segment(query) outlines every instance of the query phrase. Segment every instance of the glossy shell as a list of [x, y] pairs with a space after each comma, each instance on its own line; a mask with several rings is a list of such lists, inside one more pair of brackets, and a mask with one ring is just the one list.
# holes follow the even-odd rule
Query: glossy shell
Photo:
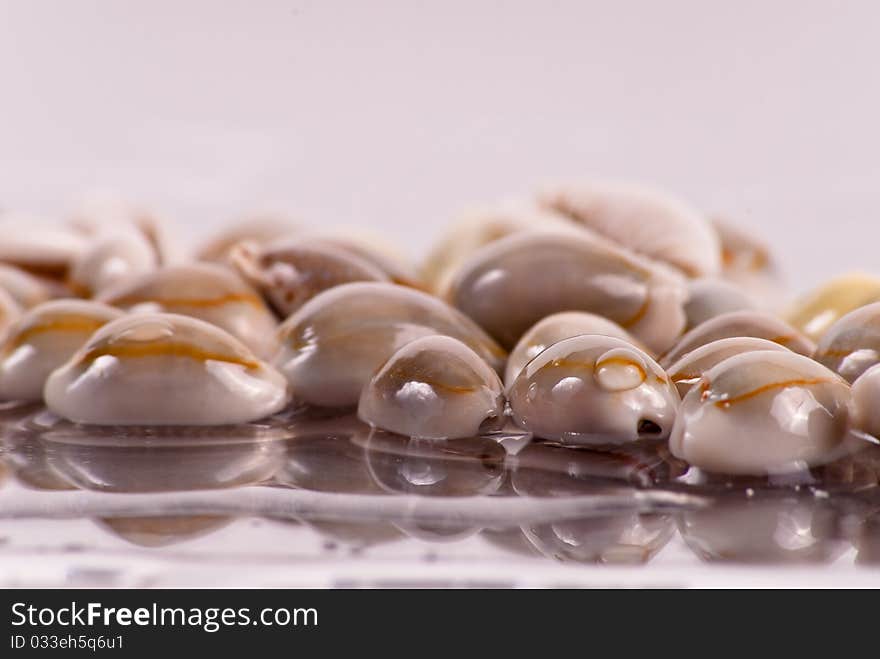
[[476, 436], [482, 431], [494, 429], [503, 422], [504, 402], [501, 382], [496, 372], [479, 356], [462, 342], [447, 336], [427, 336], [408, 343], [392, 356], [364, 388], [359, 401], [358, 416], [372, 426], [410, 437], [433, 439], [456, 439]]
[[262, 246], [279, 239], [298, 234], [301, 230], [296, 223], [289, 219], [271, 214], [255, 214], [235, 222], [224, 228], [197, 249], [195, 255], [199, 261], [226, 262], [232, 249], [241, 242], [252, 242]]
[[723, 338], [744, 337], [762, 338], [779, 344], [799, 354], [812, 355], [815, 350], [815, 344], [807, 337], [780, 319], [766, 312], [746, 310], [719, 315], [699, 325], [685, 334], [668, 353], [663, 356], [660, 362], [664, 367], [668, 367], [696, 348]]
[[583, 335], [556, 342], [526, 365], [507, 393], [515, 422], [538, 437], [574, 444], [585, 443], [620, 443], [646, 438], [666, 438], [671, 431], [679, 400], [678, 394], [659, 365], [645, 353], [618, 338], [596, 335]]
[[688, 281], [688, 300], [684, 307], [687, 320], [687, 329], [689, 330], [710, 319], [728, 312], [757, 309], [757, 305], [745, 292], [733, 283], [718, 278], [701, 278]]
[[452, 226], [441, 240], [429, 253], [422, 267], [422, 277], [431, 289], [438, 293], [443, 293], [457, 270], [475, 251], [495, 241], [521, 231], [548, 228], [574, 228], [569, 220], [558, 214], [529, 204], [509, 202], [492, 207], [474, 208], [467, 211]]
[[561, 312], [547, 317], [533, 325], [520, 339], [510, 354], [506, 364], [504, 380], [505, 386], [509, 388], [524, 366], [549, 346], [561, 340], [584, 334], [602, 335], [615, 337], [635, 345], [637, 342], [628, 332], [612, 321], [598, 315], [586, 312]]
[[219, 265], [202, 263], [167, 267], [121, 283], [98, 297], [100, 301], [130, 311], [145, 311], [181, 314], [209, 322], [225, 330], [263, 358], [269, 356], [275, 349], [274, 333], [277, 327], [277, 321], [260, 296], [231, 270]]
[[103, 325], [122, 316], [124, 312], [99, 303], [77, 300], [58, 300], [45, 303], [32, 309], [22, 316], [7, 333], [0, 347], [0, 400], [42, 401], [44, 385], [51, 372], [63, 364]]
[[875, 364], [858, 377], [852, 384], [853, 420], [854, 427], [880, 440], [880, 364]]
[[704, 373], [722, 361], [730, 357], [750, 351], [758, 350], [787, 352], [788, 349], [777, 343], [763, 339], [751, 337], [733, 337], [714, 341], [701, 346], [688, 353], [666, 369], [667, 374], [683, 398], [693, 386], [698, 383]]
[[563, 311], [585, 311], [600, 314], [616, 322], [651, 349], [658, 352], [667, 349], [684, 329], [685, 321], [683, 306], [686, 296], [683, 279], [666, 268], [657, 267], [607, 242], [584, 235], [551, 231], [547, 232], [521, 232], [495, 242], [477, 251], [460, 269], [450, 287], [449, 298], [453, 304], [474, 320], [506, 347], [512, 348], [527, 330], [546, 316]]
[[289, 379], [295, 399], [308, 404], [332, 407], [357, 405], [362, 388], [393, 353], [410, 341], [427, 335], [444, 334], [460, 340], [496, 369], [500, 368], [506, 355], [498, 345], [468, 318], [438, 299], [415, 290], [393, 284], [362, 282], [337, 286], [313, 298], [282, 324], [279, 330], [281, 349], [273, 362]]
[[721, 264], [720, 242], [711, 223], [700, 213], [681, 200], [655, 188], [615, 182], [596, 182], [564, 186], [541, 194], [542, 203], [549, 208], [581, 223], [593, 231], [625, 247], [655, 260], [666, 262], [690, 276], [710, 276], [719, 273]]
[[802, 297], [788, 310], [786, 317], [791, 324], [799, 328], [814, 339], [819, 340], [834, 323], [850, 312], [876, 302], [880, 302], [880, 279], [869, 275], [850, 274], [832, 280], [824, 285]]
[[828, 462], [838, 456], [847, 434], [849, 418], [850, 387], [841, 377], [809, 358], [791, 352], [751, 351], [725, 360], [708, 370], [684, 398], [670, 440], [670, 449], [674, 455], [705, 471], [725, 474], [763, 476], [799, 470]]
[[64, 365], [49, 376], [44, 393], [47, 406], [55, 414], [78, 423], [102, 425], [221, 425], [251, 422], [271, 415], [284, 408], [288, 400], [286, 382], [278, 372], [260, 360], [240, 342], [215, 326], [193, 318], [178, 315], [145, 313], [121, 318], [104, 326]]
[[828, 329], [820, 340], [815, 353], [815, 359], [824, 365], [840, 374], [849, 382], [853, 382], [872, 366], [880, 362], [880, 303], [874, 303], [855, 310], [845, 315]]
[[260, 291], [272, 306], [284, 319], [317, 294], [340, 284], [358, 281], [390, 281], [385, 272], [373, 263], [341, 247], [325, 242], [306, 239], [294, 239], [261, 247], [252, 242], [241, 243], [230, 251], [230, 258], [244, 278]]

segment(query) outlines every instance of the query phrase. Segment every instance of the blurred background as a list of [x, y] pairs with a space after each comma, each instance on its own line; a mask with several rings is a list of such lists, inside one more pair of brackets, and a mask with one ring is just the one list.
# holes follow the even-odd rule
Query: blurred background
[[384, 232], [417, 259], [449, 220], [470, 204], [527, 194], [547, 180], [595, 177], [633, 179], [662, 185], [708, 211], [722, 213], [764, 236], [777, 250], [793, 290], [799, 291], [845, 269], [880, 270], [876, 247], [880, 233], [880, 151], [877, 29], [880, 3], [780, 0], [770, 2], [480, 0], [431, 2], [327, 0], [199, 1], [0, 0], [0, 207], [58, 215], [72, 208], [83, 194], [110, 189], [156, 206], [192, 236], [254, 208], [285, 210], [308, 225], [360, 225]]

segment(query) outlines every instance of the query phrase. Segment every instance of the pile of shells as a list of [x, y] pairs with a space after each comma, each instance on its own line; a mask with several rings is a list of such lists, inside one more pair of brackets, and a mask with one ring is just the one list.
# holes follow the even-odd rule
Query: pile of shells
[[836, 463], [875, 443], [880, 427], [880, 278], [848, 274], [783, 309], [779, 270], [766, 246], [729, 222], [715, 219], [663, 191], [627, 184], [592, 182], [556, 186], [519, 203], [494, 205], [467, 214], [417, 268], [380, 242], [350, 234], [318, 233], [279, 218], [249, 217], [187, 252], [154, 212], [119, 201], [85, 205], [66, 223], [47, 224], [12, 212], [0, 216], [0, 401], [43, 403], [51, 413], [74, 423], [101, 426], [223, 426], [255, 422], [305, 408], [356, 414], [373, 428], [427, 441], [467, 440], [514, 427], [540, 444], [595, 449], [634, 442], [661, 442], [697, 474], [774, 478]]

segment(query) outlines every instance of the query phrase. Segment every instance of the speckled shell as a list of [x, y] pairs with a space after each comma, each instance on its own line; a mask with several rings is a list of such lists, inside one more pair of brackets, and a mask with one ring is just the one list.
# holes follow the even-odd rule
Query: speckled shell
[[705, 471], [725, 474], [762, 476], [793, 471], [825, 463], [839, 456], [848, 433], [850, 386], [836, 374], [807, 357], [786, 351], [752, 351], [726, 359], [704, 373], [699, 383], [684, 397], [669, 443], [670, 449], [674, 455]]
[[46, 276], [60, 279], [65, 277], [72, 262], [87, 246], [86, 240], [74, 231], [59, 227], [54, 227], [32, 217], [7, 213], [0, 215], [0, 235], [4, 236], [0, 244], [0, 263], [15, 266], [32, 274]]
[[872, 366], [880, 362], [880, 302], [861, 307], [845, 315], [832, 325], [824, 334], [815, 351], [815, 359], [827, 367], [837, 372], [849, 382], [853, 382]]
[[512, 348], [528, 329], [546, 316], [563, 311], [586, 311], [600, 314], [618, 323], [650, 349], [659, 352], [668, 348], [682, 332], [685, 322], [683, 307], [686, 297], [684, 280], [669, 269], [654, 265], [602, 240], [578, 233], [549, 231], [545, 232], [521, 232], [499, 240], [475, 252], [456, 274], [449, 291], [450, 301], [474, 320], [506, 347]]
[[626, 442], [648, 437], [658, 439], [667, 437], [671, 430], [680, 398], [661, 367], [646, 353], [618, 338], [595, 335], [582, 335], [560, 341], [552, 345], [527, 364], [509, 389], [508, 396], [513, 417], [517, 424], [539, 437], [574, 444], [601, 444]]
[[757, 305], [745, 292], [733, 283], [717, 278], [701, 278], [688, 281], [688, 300], [684, 308], [687, 319], [686, 329], [689, 330], [710, 319], [728, 312], [757, 309]]
[[121, 311], [100, 303], [78, 300], [58, 300], [44, 303], [28, 311], [11, 327], [0, 344], [0, 400], [42, 401], [44, 385], [51, 372], [66, 362], [90, 337], [94, 332], [107, 323], [123, 316]]
[[230, 251], [230, 259], [244, 278], [260, 291], [272, 307], [284, 318], [288, 316], [317, 294], [340, 284], [358, 281], [390, 281], [385, 272], [371, 262], [341, 247], [313, 239], [292, 239], [262, 247], [252, 242], [242, 242]]
[[449, 283], [455, 272], [475, 251], [495, 241], [521, 231], [549, 228], [560, 229], [571, 229], [575, 228], [568, 219], [554, 212], [526, 203], [507, 202], [494, 206], [469, 209], [453, 225], [429, 253], [422, 266], [422, 277], [430, 289], [440, 294], [447, 290]]
[[29, 308], [49, 300], [53, 295], [53, 290], [46, 281], [17, 268], [0, 264], [0, 288], [6, 291], [22, 308]]
[[524, 366], [549, 346], [561, 340], [584, 334], [611, 336], [628, 342], [641, 348], [638, 343], [628, 332], [612, 321], [598, 315], [586, 312], [561, 312], [544, 318], [531, 327], [520, 339], [510, 354], [505, 369], [504, 383], [508, 389]]
[[668, 375], [682, 397], [686, 395], [694, 385], [698, 383], [704, 373], [725, 359], [745, 352], [758, 350], [771, 351], [789, 351], [784, 346], [765, 339], [750, 337], [731, 337], [710, 342], [692, 350], [666, 369]]
[[427, 335], [442, 334], [459, 339], [497, 370], [501, 367], [506, 354], [490, 337], [460, 312], [428, 294], [394, 284], [360, 282], [337, 286], [314, 297], [283, 323], [279, 330], [281, 349], [272, 362], [288, 377], [295, 398], [304, 403], [320, 406], [337, 407], [356, 405], [363, 387], [392, 354], [408, 342]]
[[102, 425], [223, 425], [249, 422], [269, 416], [284, 408], [288, 400], [286, 383], [282, 375], [258, 358], [240, 342], [214, 325], [187, 316], [143, 313], [124, 317], [104, 326], [64, 365], [52, 373], [46, 384], [44, 395], [48, 408], [57, 415], [79, 423]]
[[562, 186], [542, 193], [541, 200], [544, 205], [583, 224], [597, 233], [625, 247], [652, 259], [665, 262], [677, 268], [689, 276], [710, 276], [719, 273], [721, 262], [720, 242], [711, 223], [700, 213], [681, 200], [652, 187], [615, 182], [594, 182]]
[[744, 337], [762, 338], [784, 346], [794, 352], [810, 356], [815, 350], [815, 344], [807, 337], [780, 319], [766, 312], [745, 310], [723, 314], [704, 322], [688, 332], [660, 360], [661, 366], [668, 367], [696, 348], [723, 338]]
[[100, 301], [130, 311], [146, 311], [182, 314], [209, 322], [225, 330], [242, 342], [261, 357], [269, 357], [277, 346], [274, 335], [278, 322], [258, 293], [228, 268], [216, 264], [198, 263], [188, 265], [170, 266], [124, 282], [99, 296]]
[[364, 388], [359, 400], [358, 415], [364, 421], [375, 427], [410, 437], [432, 439], [456, 439], [476, 436], [482, 431], [496, 429], [503, 421], [504, 407], [503, 388], [497, 373], [476, 353], [457, 339], [445, 336], [427, 336], [411, 342], [396, 351]]
[[764, 242], [730, 221], [716, 217], [711, 220], [721, 244], [721, 274], [723, 278], [733, 283], [746, 293], [762, 309], [773, 311], [778, 310], [785, 296], [785, 288], [779, 267], [770, 250]]

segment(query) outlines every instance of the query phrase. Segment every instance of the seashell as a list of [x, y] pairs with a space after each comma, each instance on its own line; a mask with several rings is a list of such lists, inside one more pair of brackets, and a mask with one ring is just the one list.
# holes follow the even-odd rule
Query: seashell
[[614, 337], [594, 335], [582, 335], [560, 341], [550, 346], [527, 364], [509, 389], [508, 396], [513, 418], [518, 425], [532, 432], [535, 436], [568, 444], [604, 444], [621, 443], [646, 438], [662, 439], [668, 436], [671, 430], [680, 398], [661, 367], [648, 355], [631, 344]]
[[121, 311], [100, 303], [80, 300], [55, 300], [37, 306], [27, 312], [9, 329], [0, 345], [0, 400], [42, 401], [44, 385], [51, 372], [62, 365], [101, 327], [107, 323], [123, 316]]
[[82, 236], [71, 230], [46, 224], [37, 219], [31, 217], [8, 213], [0, 215], [0, 233], [3, 237], [0, 247], [0, 263], [13, 266], [32, 274], [62, 280], [66, 275], [73, 260], [86, 249], [87, 242]]
[[0, 288], [9, 293], [19, 306], [26, 309], [49, 300], [54, 294], [53, 288], [44, 280], [15, 267], [0, 264]]
[[746, 310], [726, 313], [707, 320], [685, 334], [659, 361], [665, 369], [696, 348], [720, 339], [738, 337], [749, 337], [762, 338], [779, 344], [794, 352], [809, 356], [815, 351], [815, 344], [807, 337], [783, 321], [766, 312]]
[[255, 243], [261, 246], [266, 245], [274, 241], [298, 234], [301, 230], [296, 223], [289, 219], [278, 215], [270, 214], [256, 214], [233, 223], [219, 232], [196, 250], [195, 257], [200, 261], [226, 263], [232, 248], [244, 241]]
[[345, 250], [371, 263], [382, 271], [393, 283], [423, 289], [424, 285], [420, 276], [408, 262], [396, 246], [390, 244], [382, 237], [378, 237], [355, 227], [318, 232], [309, 234], [311, 239], [323, 242]]
[[880, 279], [868, 275], [856, 274], [849, 274], [834, 279], [796, 301], [786, 314], [786, 320], [815, 340], [819, 340], [835, 322], [850, 312], [876, 302], [880, 302]]
[[72, 291], [82, 297], [92, 297], [134, 277], [151, 272], [159, 266], [158, 259], [152, 246], [142, 234], [133, 230], [122, 230], [100, 236], [74, 262], [67, 282]]
[[616, 322], [651, 349], [659, 352], [668, 348], [684, 329], [685, 321], [683, 307], [686, 297], [684, 280], [666, 268], [654, 265], [606, 242], [577, 233], [545, 231], [541, 232], [521, 232], [499, 240], [479, 250], [461, 267], [451, 285], [449, 295], [451, 302], [474, 320], [505, 347], [512, 348], [527, 330], [546, 316], [563, 311], [586, 311], [600, 314]]
[[0, 288], [0, 337], [9, 328], [22, 313], [22, 309], [13, 297], [2, 288]]
[[850, 387], [841, 377], [809, 358], [792, 352], [757, 350], [728, 358], [704, 373], [698, 385], [694, 386], [683, 399], [669, 442], [671, 453], [705, 471], [725, 474], [763, 476], [795, 471], [829, 462], [839, 456], [847, 436], [849, 419]]
[[446, 290], [457, 269], [477, 250], [495, 241], [521, 231], [549, 228], [573, 229], [574, 225], [565, 217], [533, 205], [509, 202], [492, 207], [475, 208], [468, 211], [452, 227], [445, 236], [429, 253], [421, 269], [422, 278], [431, 290], [440, 293]]
[[288, 398], [284, 377], [258, 358], [239, 341], [214, 325], [187, 316], [146, 313], [123, 317], [104, 326], [63, 366], [52, 373], [46, 384], [44, 395], [48, 408], [57, 415], [79, 423], [102, 425], [221, 425], [249, 422], [275, 414], [286, 406]]
[[732, 337], [716, 340], [698, 347], [686, 354], [666, 369], [667, 374], [677, 389], [681, 397], [685, 396], [692, 387], [699, 382], [704, 373], [725, 359], [745, 352], [757, 350], [789, 352], [787, 348], [777, 343], [764, 339], [752, 337]]
[[757, 305], [744, 291], [732, 283], [722, 279], [710, 278], [701, 278], [688, 281], [688, 300], [684, 307], [687, 320], [686, 330], [689, 330], [710, 319], [728, 312], [757, 309]]
[[136, 546], [152, 548], [164, 547], [196, 539], [220, 530], [235, 521], [233, 517], [218, 515], [190, 515], [185, 516], [137, 517], [115, 517], [96, 520], [98, 526], [112, 534]]
[[869, 434], [876, 438], [880, 438], [880, 386], [880, 363], [870, 367], [853, 382], [851, 390], [852, 394], [853, 427]]
[[317, 294], [340, 284], [358, 281], [389, 281], [389, 276], [375, 264], [338, 246], [315, 240], [294, 239], [262, 247], [252, 242], [240, 243], [229, 252], [229, 258], [244, 278], [262, 293], [272, 307], [284, 319]]
[[713, 218], [711, 220], [721, 244], [721, 276], [743, 290], [761, 309], [772, 310], [778, 309], [785, 296], [785, 288], [779, 267], [766, 243], [725, 219]]
[[258, 293], [227, 268], [215, 264], [198, 263], [189, 265], [169, 266], [124, 282], [101, 294], [98, 300], [129, 311], [149, 311], [187, 315], [213, 324], [225, 330], [242, 342], [261, 357], [268, 357], [277, 347], [274, 337], [278, 322]]
[[288, 377], [295, 398], [306, 404], [330, 407], [352, 406], [357, 404], [363, 387], [394, 352], [410, 341], [427, 335], [442, 334], [459, 339], [497, 370], [501, 367], [506, 354], [492, 339], [469, 319], [437, 298], [413, 289], [387, 283], [357, 282], [334, 287], [311, 299], [281, 325], [278, 334], [282, 347], [272, 362]]
[[546, 317], [535, 324], [522, 336], [509, 355], [505, 369], [504, 381], [506, 388], [510, 387], [525, 365], [549, 346], [561, 340], [583, 334], [590, 334], [616, 337], [634, 345], [639, 344], [628, 332], [614, 322], [596, 314], [585, 312], [560, 312]]
[[136, 234], [148, 247], [157, 265], [170, 265], [184, 260], [184, 253], [178, 242], [173, 238], [167, 222], [154, 212], [115, 194], [97, 194], [85, 199], [70, 220], [70, 225], [84, 235], [90, 238], [91, 242], [122, 233]]
[[691, 277], [711, 276], [719, 273], [721, 266], [721, 245], [713, 226], [704, 216], [684, 202], [660, 190], [651, 187], [615, 182], [593, 182], [583, 184], [562, 186], [554, 190], [549, 190], [540, 195], [540, 201], [545, 207], [577, 221], [596, 233], [624, 247], [654, 260], [668, 263]]
[[880, 302], [861, 307], [844, 315], [826, 331], [817, 346], [814, 357], [818, 362], [835, 371], [852, 383], [870, 368], [880, 362]]
[[472, 437], [488, 430], [496, 429], [504, 422], [503, 386], [497, 374], [480, 356], [459, 340], [446, 336], [425, 336], [408, 343], [394, 353], [364, 388], [359, 398], [358, 417], [372, 426], [410, 437], [428, 439], [456, 439]]

